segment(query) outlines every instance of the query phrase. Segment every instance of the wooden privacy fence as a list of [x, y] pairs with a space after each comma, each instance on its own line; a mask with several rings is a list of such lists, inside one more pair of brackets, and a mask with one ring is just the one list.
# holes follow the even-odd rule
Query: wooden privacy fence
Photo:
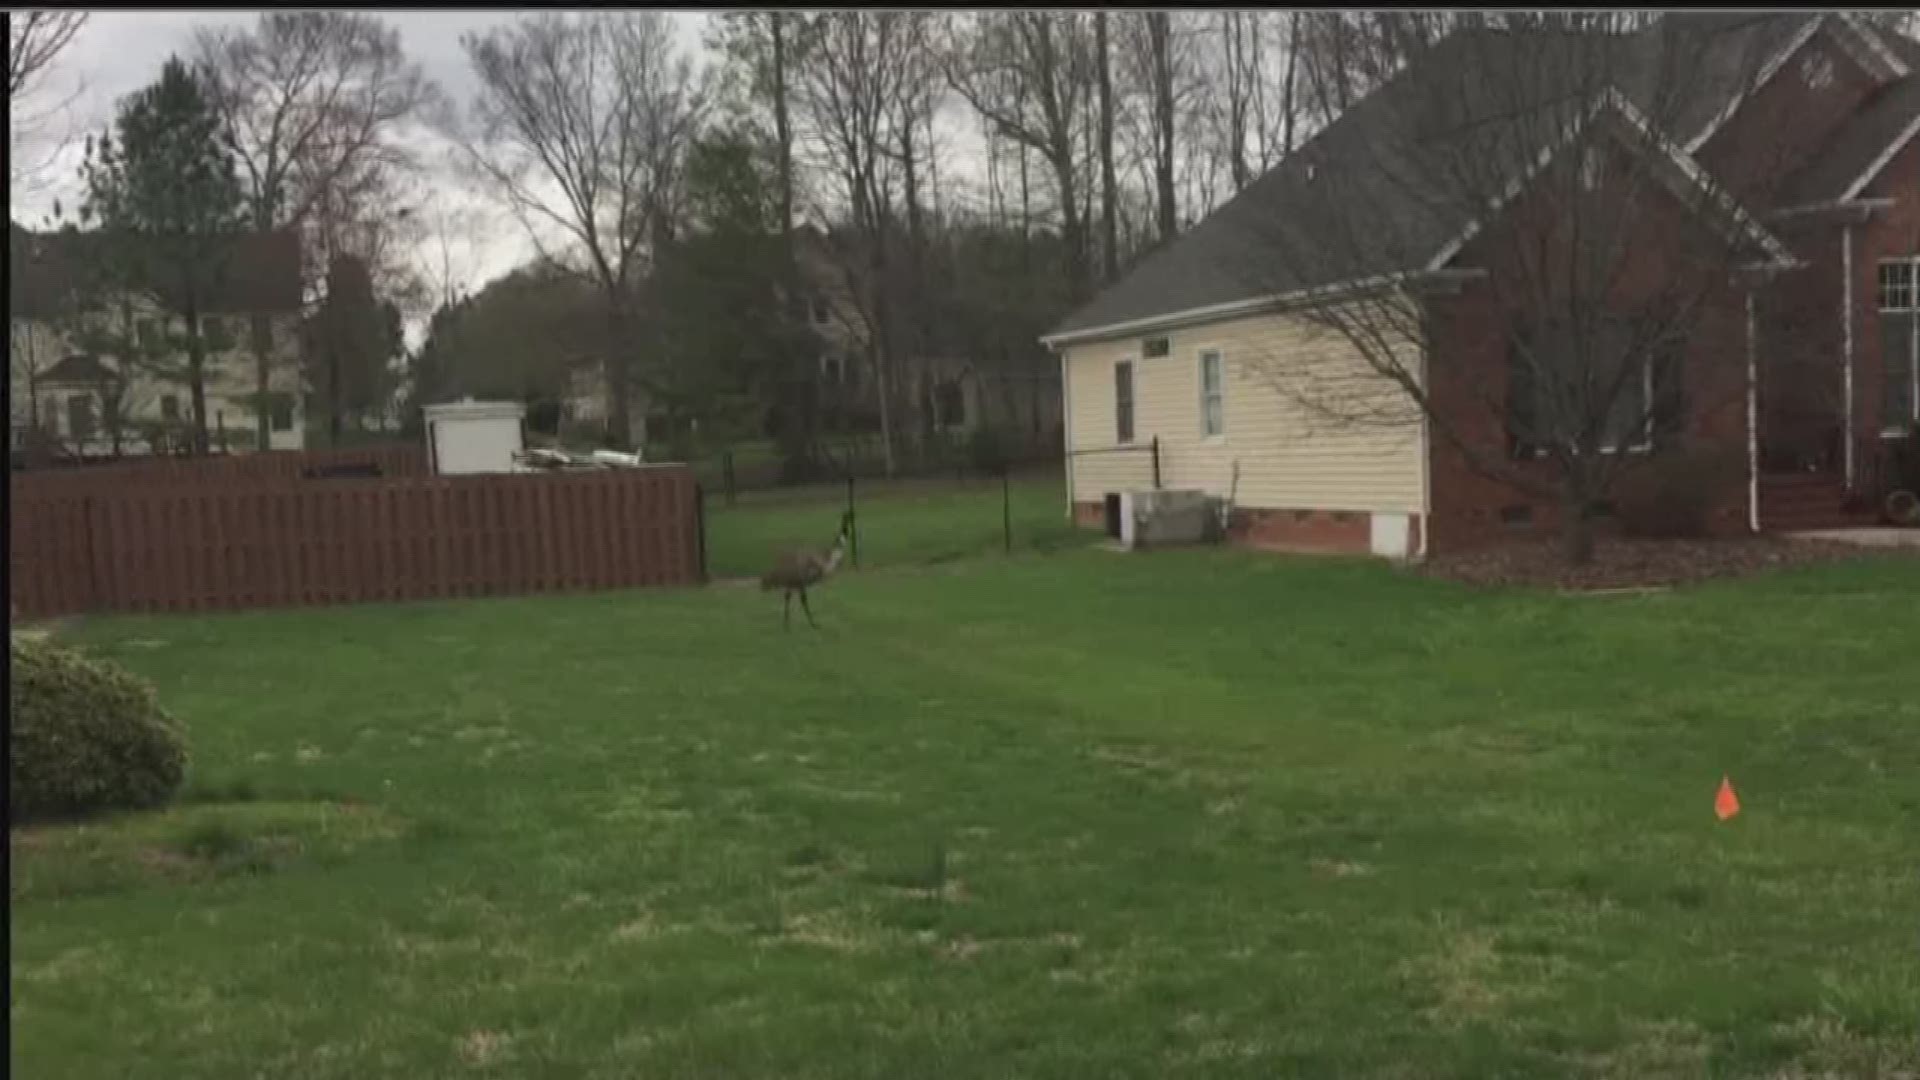
[[169, 612], [480, 596], [694, 584], [705, 577], [701, 513], [696, 485], [684, 466], [567, 474], [466, 476], [193, 487], [132, 484], [67, 493], [13, 490], [10, 527], [11, 599], [27, 617], [96, 611]]
[[424, 447], [412, 444], [392, 444], [307, 451], [274, 451], [200, 457], [160, 457], [132, 458], [101, 465], [55, 467], [14, 472], [11, 477], [14, 492], [51, 493], [122, 489], [129, 484], [203, 487], [299, 482], [310, 473], [371, 467], [382, 477], [425, 477], [432, 474]]

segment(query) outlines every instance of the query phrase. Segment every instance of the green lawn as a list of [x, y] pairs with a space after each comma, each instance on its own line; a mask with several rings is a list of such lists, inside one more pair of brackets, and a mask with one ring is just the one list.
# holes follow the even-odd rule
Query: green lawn
[[[777, 601], [746, 588], [95, 622], [83, 640], [151, 677], [193, 733], [195, 800], [164, 814], [13, 836], [12, 1074], [30, 1077], [1419, 1077], [1887, 1075], [1920, 1067], [1920, 690], [1920, 560], [1863, 562], [1665, 595], [1595, 598], [1472, 592], [1365, 563], [1201, 551], [1132, 556], [1080, 550], [848, 573], [814, 600], [824, 630], [781, 632]], [[1736, 781], [1745, 812], [1723, 825], [1710, 810], [1723, 771]], [[743, 562], [759, 532], [742, 527], [727, 543]]]
[[[1015, 552], [1048, 552], [1098, 539], [1070, 527], [1058, 469], [1017, 475], [1010, 480], [1004, 509], [1000, 481], [976, 477], [958, 483], [951, 477], [894, 481], [856, 481], [855, 498], [859, 566], [869, 568], [939, 564], [972, 555], [1005, 553], [1009, 531]], [[825, 548], [831, 544], [847, 504], [847, 489], [844, 483], [741, 493], [732, 507], [710, 490], [707, 523], [709, 571], [716, 578], [759, 576], [768, 569], [774, 556], [784, 547]]]

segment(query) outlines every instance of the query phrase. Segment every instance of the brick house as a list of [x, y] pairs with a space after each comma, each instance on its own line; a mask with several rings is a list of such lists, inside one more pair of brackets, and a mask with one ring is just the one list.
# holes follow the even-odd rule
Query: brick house
[[[1842, 14], [1671, 15], [1635, 32], [1576, 38], [1545, 31], [1463, 30], [1436, 44], [1276, 167], [1067, 318], [1043, 339], [1063, 365], [1070, 513], [1087, 525], [1104, 520], [1118, 491], [1155, 485], [1233, 495], [1235, 538], [1265, 546], [1419, 557], [1554, 526], [1559, 503], [1518, 480], [1546, 475], [1541, 449], [1515, 434], [1534, 406], [1511, 358], [1519, 327], [1545, 325], [1512, 299], [1534, 283], [1512, 240], [1563, 227], [1556, 176], [1590, 190], [1618, 171], [1652, 179], [1616, 233], [1622, 255], [1604, 285], [1606, 307], [1630, 312], [1662, 302], [1662, 291], [1717, 252], [1726, 266], [1699, 291], [1685, 340], [1662, 345], [1669, 365], [1620, 384], [1631, 407], [1597, 425], [1600, 448], [1622, 466], [1615, 492], [1631, 493], [1675, 447], [1725, 461], [1708, 498], [1707, 527], [1722, 535], [1849, 522], [1883, 481], [1890, 450], [1920, 419], [1920, 44]], [[1505, 152], [1521, 163], [1472, 214], [1421, 196], [1403, 179], [1447, 175]], [[1413, 314], [1375, 354], [1330, 329], [1339, 314], [1383, 295]], [[1339, 416], [1283, 389], [1305, 379], [1342, 387]], [[1607, 58], [1604, 80], [1561, 75], [1556, 49]], [[1530, 72], [1532, 97], [1521, 108], [1501, 93], [1500, 71]], [[1403, 356], [1404, 385], [1384, 373], [1378, 355]]]

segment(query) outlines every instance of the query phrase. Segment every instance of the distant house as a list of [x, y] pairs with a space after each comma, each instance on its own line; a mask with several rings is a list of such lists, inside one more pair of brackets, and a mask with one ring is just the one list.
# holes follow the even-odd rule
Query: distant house
[[[1512, 272], [1475, 240], [1496, 223], [1433, 218], [1426, 244], [1382, 259], [1365, 274], [1311, 272], [1310, 259], [1266, 246], [1278, 235], [1313, 237], [1327, 206], [1360, 223], [1409, 221], [1422, 212], [1417, 195], [1391, 189], [1351, 163], [1360, 144], [1418, 170], [1444, 168], [1471, 138], [1499, 139], [1509, 118], [1495, 108], [1445, 131], [1422, 130], [1407, 119], [1473, 76], [1484, 57], [1523, 59], [1552, 44], [1550, 38], [1476, 30], [1446, 38], [1227, 203], [1058, 324], [1043, 340], [1057, 352], [1064, 378], [1070, 512], [1088, 524], [1103, 520], [1111, 496], [1156, 483], [1226, 495], [1237, 473], [1235, 535], [1268, 546], [1416, 555], [1482, 544], [1550, 521], [1556, 508], [1483, 477], [1346, 339], [1306, 316], [1380, 280], [1417, 283], [1431, 334], [1403, 345], [1419, 357], [1435, 409], [1466, 416], [1467, 387], [1518, 402], [1523, 393], [1507, 376], [1506, 311], [1491, 303], [1489, 284]], [[1920, 45], [1843, 14], [1671, 15], [1617, 42], [1625, 57], [1661, 48], [1699, 76], [1678, 108], [1655, 113], [1625, 64], [1618, 84], [1586, 88], [1569, 114], [1631, 133], [1646, 115], [1676, 116], [1662, 139], [1618, 138], [1621, 153], [1665, 153], [1650, 171], [1677, 187], [1692, 183], [1730, 193], [1725, 214], [1689, 223], [1675, 198], [1637, 218], [1631, 251], [1651, 251], [1697, 224], [1735, 231], [1755, 262], [1714, 301], [1741, 312], [1752, 295], [1758, 316], [1704, 322], [1682, 357], [1686, 380], [1703, 377], [1693, 361], [1708, 350], [1758, 358], [1725, 407], [1681, 388], [1668, 418], [1676, 432], [1739, 457], [1742, 475], [1716, 493], [1713, 528], [1728, 533], [1825, 523], [1893, 441], [1920, 417]], [[1357, 407], [1404, 415], [1403, 423], [1343, 423], [1313, 414], [1257, 376], [1256, 356], [1280, 370], [1327, 370], [1349, 374]], [[1759, 138], [1787, 140], [1799, 165], [1781, 176], [1757, 177], [1749, 149]], [[1492, 216], [1516, 212], [1562, 142], [1539, 146], [1536, 171], [1518, 176]], [[1513, 455], [1499, 418], [1460, 426], [1468, 449]], [[1618, 453], [1660, 453], [1659, 440], [1621, 432]], [[1240, 268], [1264, 262], [1287, 267], [1258, 282]], [[1763, 61], [1743, 74], [1734, 57], [1744, 49]]]
[[[78, 339], [80, 327], [117, 325], [129, 319], [139, 340], [158, 341], [174, 317], [146, 294], [93, 299], [90, 311], [77, 309], [85, 245], [103, 242], [97, 233], [36, 233], [14, 225], [9, 232], [9, 386], [11, 443], [17, 450], [37, 440], [80, 455], [145, 454], [184, 445], [192, 418], [190, 392], [183, 381], [159, 378], [145, 365], [124, 366], [120, 357], [90, 354]], [[237, 237], [230, 258], [231, 271], [201, 317], [203, 332], [209, 342], [205, 388], [208, 430], [216, 446], [251, 450], [255, 441], [256, 366], [251, 344], [253, 317], [266, 314], [272, 345], [269, 407], [272, 449], [299, 449], [304, 445], [303, 386], [299, 360], [299, 330], [302, 308], [299, 241], [292, 231]], [[163, 362], [184, 366], [182, 352]]]
[[[1046, 363], [1004, 365], [944, 347], [923, 353], [899, 344], [894, 369], [896, 399], [907, 411], [894, 419], [899, 431], [969, 432], [984, 426], [1039, 435], [1058, 425], [1060, 390], [1058, 372]], [[878, 386], [872, 372], [870, 317], [853, 288], [864, 281], [867, 269], [815, 227], [799, 230], [797, 256], [809, 294], [802, 299], [806, 313], [823, 346], [819, 360], [822, 385], [830, 402], [865, 418], [878, 417]], [[904, 341], [908, 335], [896, 327], [894, 341]]]

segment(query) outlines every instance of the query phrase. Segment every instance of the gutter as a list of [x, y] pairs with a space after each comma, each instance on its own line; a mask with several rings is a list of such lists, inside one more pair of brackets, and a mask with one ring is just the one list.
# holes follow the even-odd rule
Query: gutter
[[1161, 330], [1169, 330], [1231, 318], [1316, 306], [1344, 297], [1395, 287], [1440, 285], [1457, 287], [1460, 283], [1485, 277], [1487, 271], [1476, 269], [1414, 271], [1374, 276], [1345, 282], [1196, 308], [1171, 313], [1042, 336], [1039, 340], [1042, 345], [1056, 351], [1065, 346]]
[[1823, 202], [1807, 204], [1772, 211], [1766, 216], [1770, 219], [1777, 220], [1793, 217], [1827, 214], [1844, 214], [1862, 221], [1876, 213], [1892, 208], [1895, 204], [1894, 200], [1886, 198], [1862, 199], [1850, 199], [1842, 198]]

